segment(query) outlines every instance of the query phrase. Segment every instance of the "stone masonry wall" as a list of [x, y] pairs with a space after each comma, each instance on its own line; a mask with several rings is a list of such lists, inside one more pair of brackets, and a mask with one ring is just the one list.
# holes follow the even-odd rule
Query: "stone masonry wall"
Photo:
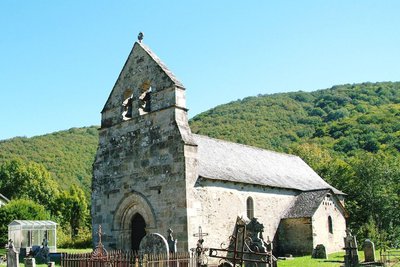
[[[140, 211], [139, 207], [135, 207], [135, 203], [127, 203], [121, 207], [123, 200], [133, 194], [139, 195], [143, 203], [136, 203], [136, 205], [147, 203], [149, 214], [141, 214], [147, 222], [153, 221], [153, 225], [148, 225], [148, 232], [157, 232], [166, 236], [168, 228], [174, 229], [175, 235], [178, 240], [184, 240], [187, 234], [185, 180], [185, 170], [183, 152], [183, 144], [177, 127], [170, 110], [163, 111], [144, 115], [143, 119], [129, 120], [111, 128], [100, 130], [100, 143], [94, 166], [94, 173], [92, 205], [94, 230], [98, 224], [102, 224], [104, 233], [109, 234], [104, 240], [105, 245], [111, 247], [115, 245], [118, 248], [130, 249], [130, 240], [126, 239], [120, 248], [121, 240], [117, 239], [130, 234], [130, 218], [123, 218], [123, 213], [128, 213], [129, 209]], [[120, 212], [121, 222], [114, 220], [115, 212]], [[180, 246], [185, 246], [185, 242], [180, 242]]]
[[[92, 220], [94, 243], [97, 239], [95, 231], [101, 223], [103, 230], [103, 242], [106, 248], [131, 249], [132, 218], [138, 212], [145, 220], [147, 233], [158, 233], [166, 236], [169, 228], [174, 229], [174, 236], [178, 241], [178, 250], [187, 250], [187, 237], [186, 168], [184, 154], [185, 147], [190, 141], [190, 129], [188, 125], [185, 103], [185, 91], [183, 87], [149, 49], [142, 44], [136, 43], [102, 111], [102, 127], [99, 131], [99, 145], [93, 167], [92, 198]], [[142, 103], [140, 97], [151, 88], [149, 109], [144, 112], [140, 111]], [[125, 114], [130, 109], [130, 116]]]
[[189, 242], [189, 246], [194, 247], [198, 238], [192, 236], [198, 232], [198, 227], [201, 226], [204, 232], [210, 233], [205, 239], [206, 246], [211, 247], [220, 247], [221, 243], [226, 241], [233, 233], [237, 217], [242, 217], [247, 218], [247, 206], [246, 202], [248, 197], [253, 198], [254, 208], [254, 217], [258, 218], [258, 221], [265, 226], [263, 236], [265, 240], [269, 237], [271, 241], [273, 240], [279, 224], [281, 215], [290, 207], [296, 193], [291, 190], [264, 187], [245, 184], [236, 184], [219, 181], [204, 180], [189, 190], [187, 195], [188, 199]]
[[310, 218], [292, 218], [288, 219], [283, 219], [279, 228], [279, 233], [278, 248], [279, 254], [283, 256], [283, 255], [287, 253], [298, 256], [305, 255], [311, 255], [313, 248], [313, 240], [311, 220]]
[[150, 50], [149, 48], [136, 42], [126, 62], [102, 111], [102, 127], [108, 127], [116, 124], [124, 120], [121, 115], [124, 109], [123, 103], [125, 99], [131, 95], [133, 100], [132, 104], [132, 117], [139, 116], [139, 110], [140, 103], [139, 98], [146, 89], [151, 88], [152, 100], [152, 111], [174, 106], [186, 108], [185, 97], [184, 93], [178, 92], [179, 88], [183, 89], [183, 85], [177, 84], [172, 73], [168, 73], [161, 67], [162, 63]]
[[[326, 197], [314, 214], [312, 218], [313, 233], [314, 239], [313, 245], [315, 249], [317, 244], [322, 244], [326, 247], [327, 253], [331, 253], [339, 251], [342, 251], [344, 246], [343, 239], [346, 235], [345, 231], [346, 229], [346, 223], [344, 214], [342, 208], [338, 204], [336, 198], [332, 197]], [[329, 232], [328, 216], [330, 216], [332, 220], [332, 227], [333, 233]]]

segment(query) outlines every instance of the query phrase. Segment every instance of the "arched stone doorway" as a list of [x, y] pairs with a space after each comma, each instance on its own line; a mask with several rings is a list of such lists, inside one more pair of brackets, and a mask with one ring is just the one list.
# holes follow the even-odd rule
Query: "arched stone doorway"
[[139, 249], [140, 242], [145, 235], [146, 235], [146, 231], [145, 226], [146, 228], [146, 223], [143, 217], [138, 213], [137, 213], [133, 215], [131, 223], [131, 245], [132, 250], [136, 251], [140, 250]]
[[120, 201], [114, 214], [113, 225], [113, 234], [116, 238], [116, 249], [130, 250], [132, 249], [137, 250], [139, 247], [140, 241], [146, 233], [151, 233], [155, 231], [156, 227], [156, 223], [155, 214], [148, 200], [141, 194], [137, 192], [132, 192], [131, 194]]

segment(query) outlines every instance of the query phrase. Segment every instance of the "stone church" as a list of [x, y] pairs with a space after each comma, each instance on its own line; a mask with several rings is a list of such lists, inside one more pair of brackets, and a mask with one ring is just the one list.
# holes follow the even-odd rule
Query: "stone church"
[[100, 224], [104, 234], [102, 240], [107, 249], [129, 249], [138, 250], [141, 239], [148, 233], [157, 233], [167, 237], [168, 229], [173, 229], [179, 252], [195, 247], [198, 238], [194, 236], [200, 227], [209, 234], [204, 240], [207, 247], [217, 247], [232, 234], [238, 218], [249, 219], [256, 217], [264, 226], [264, 237], [274, 241], [277, 254], [290, 253], [295, 255], [310, 254], [317, 244], [324, 244], [328, 253], [341, 250], [345, 233], [347, 212], [344, 207], [344, 194], [328, 184], [299, 157], [193, 134], [189, 126], [185, 95], [185, 87], [149, 48], [139, 41], [134, 46], [102, 110], [101, 127], [99, 131], [99, 144], [93, 168], [92, 203], [93, 236], [96, 241], [96, 230]]

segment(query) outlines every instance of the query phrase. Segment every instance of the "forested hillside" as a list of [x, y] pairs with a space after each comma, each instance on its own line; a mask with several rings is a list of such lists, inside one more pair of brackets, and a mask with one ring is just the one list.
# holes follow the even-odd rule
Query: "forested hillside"
[[81, 128], [74, 128], [67, 130], [30, 138], [22, 137], [16, 137], [8, 140], [0, 141], [0, 164], [7, 160], [18, 158], [27, 161], [33, 161], [42, 165], [49, 171], [56, 182], [64, 189], [68, 189], [73, 184], [79, 185], [83, 188], [87, 195], [89, 195], [91, 180], [92, 165], [98, 142], [98, 134], [96, 126]]
[[[384, 82], [334, 86], [328, 89], [311, 92], [296, 92], [250, 97], [219, 106], [196, 116], [190, 121], [191, 129], [195, 133], [278, 151], [286, 152], [299, 155], [307, 162], [327, 181], [348, 194], [346, 204], [350, 214], [349, 225], [360, 238], [368, 237], [376, 241], [379, 247], [400, 245], [400, 82]], [[49, 176], [59, 184], [60, 190], [53, 202], [60, 205], [69, 199], [75, 199], [75, 204], [81, 198], [78, 188], [70, 185], [77, 184], [89, 197], [92, 164], [97, 146], [98, 136], [96, 127], [69, 129], [68, 130], [31, 138], [18, 137], [0, 142], [0, 193], [10, 197], [8, 188], [15, 186], [12, 177], [16, 173], [22, 173], [21, 177]], [[68, 221], [70, 225], [69, 234], [85, 224], [73, 221], [73, 216], [64, 217], [53, 204], [45, 208], [61, 220]], [[22, 162], [26, 162], [27, 169], [22, 168]], [[10, 162], [11, 159], [21, 159], [16, 162]], [[83, 214], [88, 211], [81, 207]], [[27, 195], [28, 199], [33, 199], [32, 195]], [[65, 211], [69, 205], [64, 205]]]
[[400, 148], [400, 82], [395, 83], [369, 83], [350, 85], [335, 86], [330, 89], [316, 91], [309, 93], [305, 92], [283, 93], [271, 95], [262, 95], [247, 98], [219, 106], [196, 116], [191, 121], [191, 128], [193, 132], [232, 141], [274, 150], [288, 152], [293, 144], [310, 142], [318, 144], [330, 150], [345, 154], [353, 154], [361, 150], [375, 152], [381, 150], [389, 152], [398, 152]]
[[12, 200], [9, 204], [0, 208], [0, 245], [7, 242], [7, 224], [13, 220], [23, 218], [29, 220], [45, 220], [50, 219], [56, 221], [61, 227], [61, 231], [58, 231], [58, 246], [67, 246], [86, 247], [91, 245], [89, 206], [90, 189], [92, 165], [98, 141], [97, 127], [74, 128], [50, 134], [30, 138], [18, 137], [7, 140], [0, 141], [0, 193]]

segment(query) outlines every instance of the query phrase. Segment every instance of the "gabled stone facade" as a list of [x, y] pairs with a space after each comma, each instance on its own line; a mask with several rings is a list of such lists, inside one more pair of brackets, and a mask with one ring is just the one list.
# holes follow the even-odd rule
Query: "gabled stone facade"
[[349, 216], [343, 205], [342, 198], [336, 196], [330, 189], [325, 190], [320, 190], [304, 192], [300, 193], [296, 198], [296, 200], [281, 220], [277, 234], [277, 249], [281, 255], [287, 252], [296, 255], [307, 255], [319, 244], [323, 244], [328, 254], [343, 249], [343, 235], [345, 235], [346, 225], [345, 218]]
[[[103, 240], [107, 247], [113, 247], [121, 249], [130, 249], [138, 244], [132, 244], [132, 219], [135, 214], [140, 214], [145, 223], [145, 231], [165, 233], [173, 225], [181, 246], [188, 247], [183, 240], [187, 234], [186, 170], [184, 152], [186, 146], [192, 146], [190, 139], [186, 138], [190, 134], [185, 103], [185, 89], [166, 69], [156, 56], [142, 44], [136, 42], [130, 55], [103, 109], [99, 144], [93, 168], [92, 201], [93, 229], [97, 229], [97, 225], [101, 224], [105, 236]], [[142, 98], [147, 92], [149, 96], [146, 104]]]
[[[135, 44], [102, 111], [99, 145], [93, 167], [92, 204], [93, 236], [101, 223], [104, 234], [103, 244], [108, 248], [137, 250], [141, 239], [147, 233], [157, 233], [166, 236], [169, 228], [173, 229], [178, 251], [186, 251], [196, 246], [197, 239], [194, 235], [200, 226], [208, 235], [205, 242], [210, 247], [218, 247], [232, 234], [238, 217], [248, 218], [255, 217], [264, 225], [264, 237], [279, 242], [279, 226], [289, 212], [300, 213], [294, 206], [305, 204], [302, 200], [316, 194], [307, 192], [317, 190], [319, 198], [324, 194], [342, 195], [343, 193], [329, 185], [298, 157], [192, 134], [188, 122], [184, 87], [151, 50], [141, 42]], [[318, 198], [312, 203], [316, 217], [308, 216], [306, 220], [314, 222], [316, 228], [327, 221], [319, 218], [330, 215], [338, 229], [333, 240], [340, 240], [345, 234], [344, 210], [315, 211], [323, 201]], [[329, 242], [332, 237], [318, 230], [318, 242]], [[314, 226], [305, 232], [307, 239], [314, 240]], [[297, 226], [296, 234], [302, 231], [303, 223], [302, 218]], [[332, 247], [332, 251], [342, 249]]]

